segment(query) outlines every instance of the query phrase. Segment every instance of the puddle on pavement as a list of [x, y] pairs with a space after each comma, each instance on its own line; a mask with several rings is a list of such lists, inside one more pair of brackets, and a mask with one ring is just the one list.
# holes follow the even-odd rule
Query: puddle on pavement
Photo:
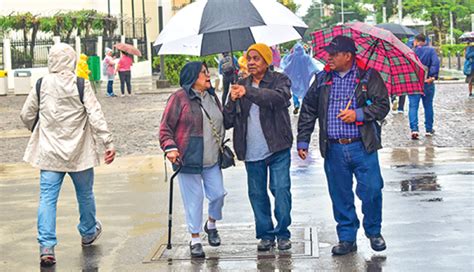
[[401, 187], [401, 191], [403, 192], [418, 191], [439, 191], [441, 190], [441, 186], [437, 182], [437, 176], [433, 174], [426, 174], [419, 176], [413, 177], [409, 179], [401, 181], [400, 185]]

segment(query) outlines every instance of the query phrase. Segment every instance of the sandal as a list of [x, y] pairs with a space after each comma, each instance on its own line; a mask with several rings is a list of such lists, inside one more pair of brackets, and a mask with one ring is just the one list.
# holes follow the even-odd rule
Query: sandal
[[55, 264], [56, 262], [54, 250], [54, 247], [44, 247], [40, 246], [40, 262], [42, 266], [51, 266]]

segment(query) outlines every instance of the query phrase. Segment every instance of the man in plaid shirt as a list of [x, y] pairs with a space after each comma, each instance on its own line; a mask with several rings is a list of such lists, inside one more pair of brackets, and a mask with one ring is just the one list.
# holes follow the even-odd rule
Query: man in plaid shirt
[[339, 242], [332, 250], [333, 255], [344, 255], [357, 250], [356, 240], [359, 224], [354, 205], [354, 194], [352, 190], [352, 181], [354, 174], [357, 180], [356, 194], [362, 200], [363, 224], [366, 236], [370, 239], [371, 248], [378, 252], [386, 249], [385, 241], [381, 234], [382, 210], [382, 195], [383, 181], [379, 165], [377, 150], [381, 148], [380, 125], [376, 122], [383, 119], [388, 113], [390, 109], [388, 93], [384, 83], [378, 72], [372, 69], [366, 69], [366, 65], [357, 61], [355, 57], [356, 49], [354, 42], [351, 38], [343, 36], [336, 36], [329, 45], [323, 48], [329, 53], [329, 59], [324, 71], [318, 74], [317, 80], [313, 83], [304, 99], [298, 123], [297, 147], [300, 158], [304, 160], [307, 156], [311, 135], [314, 129], [315, 123], [318, 118], [320, 131], [319, 137], [321, 154], [324, 159], [324, 167], [328, 182], [329, 191], [333, 205], [334, 218], [337, 222], [337, 231]]

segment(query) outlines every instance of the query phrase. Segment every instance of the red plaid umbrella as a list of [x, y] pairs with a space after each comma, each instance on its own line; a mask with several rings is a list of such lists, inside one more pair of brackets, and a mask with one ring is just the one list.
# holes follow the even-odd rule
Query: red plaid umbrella
[[367, 66], [379, 71], [384, 81], [390, 95], [422, 94], [424, 82], [424, 70], [423, 66], [414, 52], [397, 38], [390, 32], [386, 30], [359, 22], [355, 22], [317, 31], [312, 33], [313, 49], [315, 53], [314, 57], [326, 63], [329, 54], [322, 47], [327, 46], [335, 36], [342, 35], [350, 37], [355, 41], [357, 49], [357, 58], [365, 62]]

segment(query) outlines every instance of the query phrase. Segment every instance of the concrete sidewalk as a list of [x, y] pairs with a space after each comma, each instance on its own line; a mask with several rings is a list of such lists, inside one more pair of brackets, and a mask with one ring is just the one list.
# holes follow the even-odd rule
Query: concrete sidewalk
[[[284, 253], [258, 254], [253, 232], [253, 216], [247, 196], [245, 170], [241, 162], [235, 167], [224, 171], [226, 189], [229, 193], [225, 201], [224, 220], [218, 224], [222, 230], [223, 247], [217, 250], [205, 245], [205, 249], [210, 258], [203, 260], [191, 260], [186, 256], [188, 237], [185, 233], [184, 218], [179, 189], [175, 186], [174, 231], [173, 245], [184, 249], [179, 258], [175, 255], [173, 260], [161, 259], [157, 251], [166, 241], [168, 198], [168, 183], [164, 182], [163, 163], [162, 156], [119, 157], [112, 165], [98, 167], [96, 171], [95, 188], [98, 216], [104, 226], [104, 234], [93, 247], [81, 248], [79, 235], [76, 229], [78, 215], [73, 186], [69, 178], [65, 179], [58, 204], [57, 231], [59, 243], [56, 249], [58, 264], [48, 271], [173, 271], [220, 270], [305, 271], [324, 270], [339, 271], [472, 271], [474, 267], [473, 255], [474, 235], [472, 230], [474, 203], [473, 199], [474, 149], [464, 149], [421, 147], [384, 149], [379, 153], [385, 182], [384, 199], [383, 233], [387, 241], [388, 249], [380, 253], [372, 252], [361, 228], [358, 238], [359, 252], [341, 257], [332, 257], [330, 251], [332, 245], [337, 242], [325, 177], [322, 168], [323, 162], [316, 151], [308, 161], [300, 161], [292, 150], [293, 235], [295, 240], [294, 250]], [[2, 253], [0, 271], [30, 271], [38, 269], [38, 246], [36, 240], [36, 212], [38, 200], [38, 171], [23, 163], [13, 164], [3, 164], [0, 169], [0, 186], [1, 190], [0, 207], [0, 249]], [[318, 254], [304, 257], [300, 252], [303, 245], [297, 243], [303, 228], [312, 228]], [[360, 201], [356, 205], [360, 213]]]

